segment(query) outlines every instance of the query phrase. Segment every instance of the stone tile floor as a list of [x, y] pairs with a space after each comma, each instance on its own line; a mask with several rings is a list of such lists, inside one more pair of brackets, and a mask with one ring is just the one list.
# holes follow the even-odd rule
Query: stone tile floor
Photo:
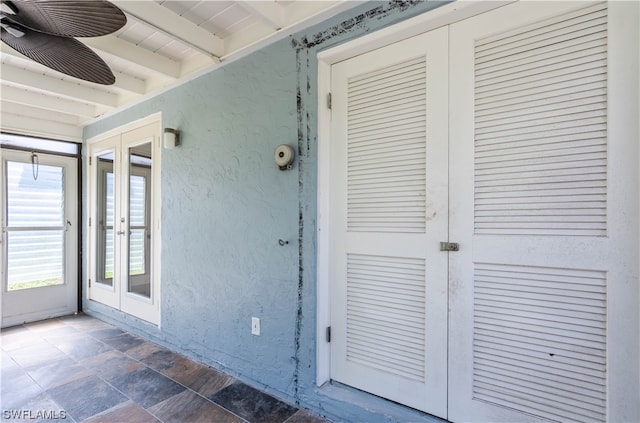
[[0, 332], [1, 362], [1, 418], [3, 422], [26, 422], [147, 423], [155, 422], [174, 423], [206, 422], [307, 423], [321, 423], [325, 420], [253, 388], [225, 374], [89, 316], [79, 315], [47, 320], [5, 329]]

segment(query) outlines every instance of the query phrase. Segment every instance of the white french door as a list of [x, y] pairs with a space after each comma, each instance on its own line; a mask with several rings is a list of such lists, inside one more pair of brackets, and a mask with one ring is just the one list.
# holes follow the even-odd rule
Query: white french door
[[[638, 381], [627, 375], [628, 356], [637, 346], [638, 241], [633, 230], [638, 193], [615, 189], [637, 182], [636, 164], [624, 152], [634, 151], [634, 118], [622, 113], [625, 104], [638, 105], [638, 93], [626, 93], [623, 87], [638, 80], [627, 68], [637, 69], [637, 43], [620, 34], [637, 24], [638, 6], [630, 3], [517, 2], [331, 65], [332, 102], [329, 165], [325, 170], [329, 207], [319, 204], [328, 215], [328, 273], [331, 309], [330, 378], [453, 421], [626, 421], [638, 415], [621, 404], [634, 401]], [[624, 330], [624, 314], [634, 316], [633, 330]], [[458, 251], [440, 251], [442, 241], [457, 244]], [[638, 365], [630, 365], [637, 377]]]
[[90, 144], [91, 194], [89, 298], [155, 324], [159, 323], [159, 290], [158, 275], [154, 268], [159, 252], [153, 242], [159, 218], [156, 207], [158, 200], [153, 181], [157, 174], [157, 160], [159, 145], [156, 124], [151, 124]]
[[2, 193], [2, 257], [1, 261], [2, 289], [2, 327], [75, 313], [77, 310], [77, 294], [78, 290], [77, 267], [77, 158], [38, 153], [1, 149]]

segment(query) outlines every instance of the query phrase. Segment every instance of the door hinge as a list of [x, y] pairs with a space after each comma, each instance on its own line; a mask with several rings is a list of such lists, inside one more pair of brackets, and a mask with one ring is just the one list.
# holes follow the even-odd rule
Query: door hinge
[[330, 343], [331, 341], [331, 328], [330, 326], [326, 328], [326, 342]]
[[327, 108], [331, 110], [332, 108], [332, 95], [333, 94], [329, 93], [327, 95]]
[[88, 287], [91, 288], [91, 280], [89, 277], [88, 282]]
[[459, 251], [459, 245], [458, 243], [444, 242], [440, 242], [440, 251], [450, 252], [454, 252]]
[[89, 156], [89, 165], [92, 165], [92, 156]]

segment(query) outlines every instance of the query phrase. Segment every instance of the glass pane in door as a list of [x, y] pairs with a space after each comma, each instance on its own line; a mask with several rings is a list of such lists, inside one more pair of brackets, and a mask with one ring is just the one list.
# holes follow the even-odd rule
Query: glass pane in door
[[63, 168], [58, 166], [40, 165], [36, 155], [33, 155], [34, 163], [12, 162], [7, 162], [7, 226], [14, 228], [20, 227], [24, 228], [33, 227], [60, 227], [64, 225], [64, 192], [63, 188], [64, 182]]
[[64, 170], [61, 166], [40, 165], [38, 156], [33, 154], [31, 163], [6, 161], [6, 217], [7, 245], [6, 252], [7, 290], [11, 291], [55, 285], [64, 284], [64, 234], [65, 230], [64, 191]]
[[129, 211], [129, 226], [128, 249], [129, 253], [128, 268], [128, 291], [149, 298], [151, 295], [151, 284], [149, 268], [150, 236], [149, 226], [150, 216], [150, 187], [152, 160], [151, 155], [151, 142], [129, 148], [129, 199], [128, 203]]
[[98, 183], [97, 191], [98, 209], [98, 227], [96, 251], [97, 251], [97, 283], [113, 286], [115, 245], [114, 241], [115, 221], [115, 210], [114, 205], [115, 185], [113, 169], [113, 152], [107, 152], [97, 157]]
[[130, 175], [130, 221], [129, 270], [129, 275], [137, 275], [145, 273], [145, 254], [146, 210], [145, 197], [146, 199], [146, 179], [144, 176]]
[[40, 231], [12, 231], [8, 233], [7, 242], [7, 267], [8, 291], [33, 288], [63, 284], [64, 280], [64, 230], [44, 230]]

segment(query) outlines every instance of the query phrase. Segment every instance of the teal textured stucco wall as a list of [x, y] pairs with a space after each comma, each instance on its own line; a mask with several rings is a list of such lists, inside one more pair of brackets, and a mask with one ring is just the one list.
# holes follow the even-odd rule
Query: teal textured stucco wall
[[[316, 388], [316, 277], [317, 67], [316, 52], [432, 9], [443, 2], [394, 1], [366, 3], [164, 93], [85, 128], [84, 139], [160, 111], [164, 127], [180, 128], [182, 144], [178, 149], [162, 151], [162, 243], [161, 324], [160, 329], [86, 299], [84, 310], [119, 324], [223, 370], [285, 399], [342, 421], [372, 420], [362, 406], [346, 404]], [[294, 145], [298, 153], [293, 170], [280, 172], [272, 159], [276, 146], [283, 143]], [[250, 334], [251, 315], [261, 318], [261, 337]], [[280, 247], [279, 239], [290, 242]]]

